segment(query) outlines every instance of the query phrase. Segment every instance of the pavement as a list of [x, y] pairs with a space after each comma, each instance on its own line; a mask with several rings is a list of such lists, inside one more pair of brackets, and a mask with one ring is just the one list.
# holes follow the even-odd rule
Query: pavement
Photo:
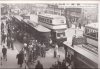
[[[22, 69], [26, 67], [26, 69], [28, 69], [28, 67], [24, 62], [22, 68], [20, 68], [20, 67], [17, 63], [16, 55], [18, 54], [18, 50], [16, 48], [14, 44], [14, 50], [10, 49], [7, 49], [7, 60], [6, 62], [3, 58], [1, 61], [1, 58], [0, 60], [0, 68], [5, 68], [5, 69], [9, 68], [13, 68], [14, 69], [15, 68]], [[3, 57], [2, 52], [2, 45], [0, 45], [0, 58], [2, 57]], [[2, 66], [1, 64], [2, 62]], [[5, 43], [5, 45], [6, 45], [6, 44]]]

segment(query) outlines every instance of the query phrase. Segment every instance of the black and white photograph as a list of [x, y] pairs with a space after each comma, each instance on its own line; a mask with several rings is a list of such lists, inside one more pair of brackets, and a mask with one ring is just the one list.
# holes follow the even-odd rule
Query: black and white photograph
[[69, 2], [61, 3], [60, 2], [54, 3], [49, 3], [49, 0], [47, 4], [47, 2], [37, 3], [0, 3], [0, 69], [15, 69], [13, 68], [20, 69], [98, 69], [99, 62], [99, 59], [98, 44], [99, 20], [99, 7], [100, 7], [98, 3], [67, 3]]

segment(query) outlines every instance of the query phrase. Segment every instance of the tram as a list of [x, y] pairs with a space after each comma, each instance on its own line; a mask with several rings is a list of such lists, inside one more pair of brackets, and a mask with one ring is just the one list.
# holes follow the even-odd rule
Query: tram
[[44, 43], [45, 44], [48, 46], [49, 45], [49, 41], [50, 31], [52, 31], [47, 28], [41, 25], [39, 25], [39, 24], [32, 21], [27, 20], [29, 21], [22, 20], [29, 26], [28, 28], [30, 29], [27, 29], [28, 31], [31, 35], [33, 37], [39, 42], [42, 44]]
[[48, 48], [49, 44], [49, 41], [50, 31], [52, 31], [47, 28], [41, 25], [39, 25], [39, 24], [34, 22], [30, 20], [30, 16], [28, 15], [29, 16], [26, 15], [24, 16], [15, 16], [13, 17], [14, 23], [16, 23], [18, 25], [17, 28], [19, 30], [15, 31], [17, 32], [17, 39], [21, 42], [25, 42], [29, 43], [29, 41], [35, 39], [42, 44], [43, 42]]
[[85, 26], [85, 30], [83, 36], [87, 37], [86, 38], [87, 45], [83, 46], [84, 48], [88, 49], [88, 50], [93, 52], [97, 54], [98, 54], [98, 23], [93, 23], [89, 24]]
[[59, 45], [65, 41], [67, 40], [65, 33], [66, 28], [67, 30], [66, 22], [66, 18], [64, 16], [49, 14], [39, 14], [38, 16], [38, 20], [39, 24], [40, 24], [47, 28], [51, 30], [51, 34], [50, 37], [52, 44], [58, 43], [57, 44]]

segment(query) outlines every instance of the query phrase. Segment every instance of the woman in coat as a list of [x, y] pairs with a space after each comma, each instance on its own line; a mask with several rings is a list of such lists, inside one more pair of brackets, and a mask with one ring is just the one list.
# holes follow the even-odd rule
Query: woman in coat
[[17, 54], [16, 58], [18, 58], [18, 66], [19, 64], [21, 68], [23, 63], [24, 58], [24, 54], [21, 52], [18, 54]]

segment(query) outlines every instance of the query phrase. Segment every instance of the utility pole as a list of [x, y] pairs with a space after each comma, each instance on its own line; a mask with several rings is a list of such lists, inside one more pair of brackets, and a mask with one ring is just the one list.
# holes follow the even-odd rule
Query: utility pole
[[[1, 3], [0, 5], [0, 33], [1, 31]], [[1, 44], [1, 32], [0, 34], [0, 46]]]

